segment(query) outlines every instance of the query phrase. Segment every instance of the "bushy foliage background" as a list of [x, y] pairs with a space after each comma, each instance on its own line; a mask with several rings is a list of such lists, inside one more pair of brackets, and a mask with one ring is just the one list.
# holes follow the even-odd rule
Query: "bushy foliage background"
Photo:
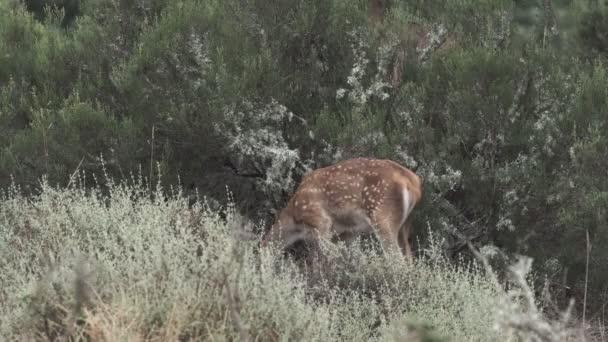
[[[241, 213], [255, 219], [267, 219], [283, 202], [305, 170], [353, 156], [389, 157], [412, 167], [424, 180], [425, 198], [415, 213], [416, 233], [424, 244], [426, 227], [444, 239], [443, 253], [452, 259], [466, 252], [466, 240], [484, 249], [496, 264], [508, 264], [518, 253], [534, 257], [533, 269], [553, 287], [582, 303], [587, 285], [589, 317], [599, 317], [608, 292], [608, 252], [600, 247], [608, 243], [608, 134], [608, 78], [606, 67], [608, 6], [603, 2], [582, 0], [540, 1], [402, 1], [290, 0], [78, 1], [0, 1], [0, 185], [23, 184], [25, 192], [38, 192], [38, 178], [45, 173], [50, 184], [68, 185], [75, 170], [98, 176], [103, 166], [110, 175], [124, 178], [139, 169], [155, 183], [184, 185], [190, 196], [197, 191], [225, 204], [228, 185]], [[589, 280], [585, 281], [586, 233], [590, 236]]]

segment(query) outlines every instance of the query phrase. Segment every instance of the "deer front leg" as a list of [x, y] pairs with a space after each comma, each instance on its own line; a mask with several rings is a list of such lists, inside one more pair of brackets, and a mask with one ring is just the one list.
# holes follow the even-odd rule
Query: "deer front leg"
[[302, 219], [307, 228], [307, 235], [306, 240], [312, 242], [313, 242], [313, 248], [314, 252], [319, 253], [320, 251], [320, 245], [321, 241], [329, 241], [332, 236], [332, 228], [333, 222], [329, 214], [322, 210], [313, 212]]

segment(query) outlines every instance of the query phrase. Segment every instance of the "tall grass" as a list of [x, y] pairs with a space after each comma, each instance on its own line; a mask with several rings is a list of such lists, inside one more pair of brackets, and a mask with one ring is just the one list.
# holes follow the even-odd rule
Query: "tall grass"
[[359, 242], [349, 246], [341, 244], [322, 246], [322, 256], [306, 268], [272, 249], [259, 250], [257, 240], [243, 240], [237, 215], [229, 208], [224, 217], [206, 207], [202, 200], [191, 207], [179, 192], [157, 190], [151, 194], [144, 182], [136, 181], [129, 184], [110, 184], [109, 191], [55, 188], [42, 181], [40, 195], [25, 198], [15, 186], [3, 193], [0, 203], [0, 338], [8, 340], [41, 340], [62, 339], [103, 341], [252, 340], [267, 341], [286, 340], [326, 341], [421, 340], [490, 341], [566, 339], [571, 334], [566, 321], [548, 321], [539, 312], [534, 299], [521, 295], [533, 292], [520, 286], [506, 293], [479, 265], [450, 265], [441, 256], [435, 242], [412, 264], [400, 259], [391, 258]]

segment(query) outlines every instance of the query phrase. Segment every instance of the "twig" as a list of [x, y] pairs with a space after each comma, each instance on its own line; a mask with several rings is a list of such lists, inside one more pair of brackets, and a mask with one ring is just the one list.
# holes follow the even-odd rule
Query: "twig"
[[151, 148], [150, 167], [149, 187], [150, 195], [152, 192], [152, 184], [153, 172], [154, 152], [154, 141], [155, 125], [152, 125], [151, 140], [150, 139]]
[[49, 124], [48, 128], [42, 130], [43, 136], [43, 144], [45, 159], [45, 168], [48, 175], [49, 172], [49, 158], [48, 139], [48, 130], [52, 129], [53, 124], [51, 121], [51, 124]]
[[585, 326], [586, 318], [586, 311], [588, 283], [588, 282], [589, 260], [591, 247], [589, 235], [589, 231], [587, 229], [586, 232], [586, 255], [585, 276], [585, 287], [584, 291], [583, 308], [583, 316], [582, 318], [583, 326]]
[[427, 33], [427, 37], [429, 37], [429, 41], [428, 46], [423, 49], [422, 50], [419, 56], [419, 60], [423, 62], [426, 60], [431, 53], [441, 47], [445, 41], [448, 31], [443, 24], [437, 24]]
[[75, 176], [79, 170], [79, 169], [83, 162], [85, 158], [84, 156], [83, 156], [73, 173], [71, 175], [69, 179], [69, 181], [67, 185], [67, 188], [69, 188]]
[[543, 36], [542, 43], [542, 47], [545, 48], [547, 36], [550, 34], [554, 36], [557, 32], [557, 24], [553, 7], [551, 0], [543, 0], [544, 21]]

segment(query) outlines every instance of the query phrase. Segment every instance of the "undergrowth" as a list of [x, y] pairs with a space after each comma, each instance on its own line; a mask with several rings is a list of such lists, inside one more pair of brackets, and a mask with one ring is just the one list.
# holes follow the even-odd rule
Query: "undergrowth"
[[547, 320], [539, 310], [531, 289], [527, 287], [527, 263], [514, 268], [514, 276], [507, 292], [480, 264], [450, 264], [445, 261], [434, 238], [413, 264], [384, 254], [359, 242], [349, 246], [340, 243], [323, 245], [322, 256], [305, 266], [271, 249], [259, 249], [257, 239], [248, 239], [234, 209], [230, 208], [221, 213], [208, 209], [203, 198], [191, 206], [179, 191], [150, 190], [143, 182], [111, 184], [104, 194], [100, 189], [55, 188], [42, 181], [40, 195], [25, 198], [15, 186], [4, 192], [0, 201], [0, 303], [0, 336], [7, 340], [173, 341], [181, 340], [248, 341], [304, 340], [309, 341], [420, 341], [494, 341], [579, 339], [567, 316], [557, 320]]

